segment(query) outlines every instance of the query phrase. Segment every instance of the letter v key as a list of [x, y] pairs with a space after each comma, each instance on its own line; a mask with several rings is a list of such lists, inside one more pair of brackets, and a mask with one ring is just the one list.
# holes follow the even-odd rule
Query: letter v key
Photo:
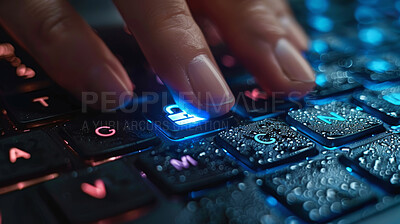
[[94, 186], [90, 184], [86, 183], [82, 183], [81, 186], [81, 190], [85, 193], [93, 197], [98, 199], [102, 199], [106, 197], [106, 189], [103, 180], [99, 179], [97, 179], [94, 184]]

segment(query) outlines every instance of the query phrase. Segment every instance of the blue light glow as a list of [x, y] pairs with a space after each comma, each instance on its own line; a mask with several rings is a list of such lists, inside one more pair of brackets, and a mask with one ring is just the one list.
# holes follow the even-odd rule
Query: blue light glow
[[277, 206], [278, 202], [274, 197], [270, 196], [269, 195], [266, 199], [267, 204], [274, 207], [275, 206]]
[[[164, 110], [168, 115], [167, 114], [168, 119], [169, 119], [177, 125], [181, 126], [182, 125], [192, 124], [200, 121], [207, 120], [204, 118], [198, 117], [194, 115], [189, 114], [184, 111], [174, 104], [175, 105], [169, 105], [164, 108]], [[175, 111], [173, 110], [174, 108], [175, 110]]]
[[375, 45], [379, 45], [383, 42], [384, 38], [383, 34], [382, 33], [379, 29], [375, 28], [367, 28], [360, 30], [358, 35], [361, 41], [363, 41], [363, 42]]
[[383, 99], [392, 104], [398, 106], [400, 106], [400, 93], [390, 93], [392, 94], [385, 95], [384, 94]]
[[374, 22], [379, 15], [375, 9], [367, 6], [361, 6], [357, 8], [355, 12], [355, 17], [359, 23], [365, 24], [369, 24]]
[[258, 134], [256, 135], [255, 135], [254, 139], [258, 142], [262, 144], [272, 144], [276, 142], [276, 139], [274, 138], [270, 138], [270, 139], [269, 141], [265, 141], [260, 139], [261, 136], [266, 136], [266, 134]]
[[327, 0], [308, 0], [304, 3], [306, 3], [306, 8], [307, 6], [308, 10], [315, 13], [315, 12], [322, 13], [326, 11], [329, 7], [329, 1]]
[[335, 112], [331, 112], [329, 113], [333, 116], [328, 116], [318, 115], [317, 118], [323, 121], [328, 124], [332, 124], [333, 123], [329, 120], [334, 120], [343, 121], [347, 120], [336, 113]]
[[346, 167], [346, 170], [351, 173], [353, 171], [352, 168], [348, 167]]
[[326, 85], [327, 82], [326, 75], [322, 73], [318, 73], [316, 76], [316, 80], [315, 81], [317, 85], [322, 87]]
[[322, 16], [316, 15], [318, 16], [313, 16], [308, 19], [308, 24], [315, 29], [321, 32], [328, 32], [332, 30], [334, 26], [334, 24], [332, 20], [324, 16]]
[[387, 72], [387, 71], [392, 69], [393, 67], [390, 63], [386, 61], [381, 59], [376, 59], [378, 60], [369, 61], [371, 62], [367, 63], [366, 67], [371, 70], [378, 73], [382, 73]]
[[327, 52], [329, 49], [329, 47], [325, 41], [321, 40], [314, 40], [312, 43], [312, 50], [320, 54]]

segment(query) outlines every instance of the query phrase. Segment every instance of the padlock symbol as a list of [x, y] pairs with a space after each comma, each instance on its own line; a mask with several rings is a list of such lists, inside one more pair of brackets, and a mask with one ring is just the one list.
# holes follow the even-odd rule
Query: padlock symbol
[[178, 107], [178, 105], [174, 104], [175, 105], [170, 105], [165, 107], [164, 110], [168, 115], [167, 114], [167, 118], [177, 125], [181, 126], [182, 125], [191, 124], [200, 121], [205, 120], [205, 118], [198, 117], [187, 113]]

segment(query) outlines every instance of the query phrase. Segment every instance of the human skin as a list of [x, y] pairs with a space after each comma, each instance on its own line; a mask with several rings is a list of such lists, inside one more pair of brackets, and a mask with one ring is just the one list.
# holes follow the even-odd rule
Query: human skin
[[[205, 113], [211, 117], [221, 116], [229, 111], [236, 101], [219, 69], [209, 48], [205, 36], [213, 36], [226, 43], [235, 55], [256, 79], [259, 85], [267, 92], [278, 92], [288, 94], [295, 92], [301, 97], [314, 87], [315, 79], [314, 72], [299, 52], [307, 49], [308, 40], [304, 32], [295, 20], [285, 0], [113, 0], [154, 71], [175, 95], [175, 99], [184, 109], [194, 113]], [[13, 37], [24, 48], [34, 57], [54, 81], [81, 100], [83, 92], [95, 92], [99, 97], [99, 101], [91, 106], [100, 109], [102, 104], [101, 92], [114, 92], [114, 101], [107, 106], [111, 108], [118, 108], [124, 102], [119, 99], [122, 94], [128, 101], [133, 95], [135, 88], [121, 64], [102, 41], [66, 0], [0, 0], [0, 23]]]

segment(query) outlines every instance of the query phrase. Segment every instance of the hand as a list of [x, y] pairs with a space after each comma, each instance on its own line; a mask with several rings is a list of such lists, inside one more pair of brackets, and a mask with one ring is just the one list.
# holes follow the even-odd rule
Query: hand
[[[279, 91], [288, 94], [293, 91], [298, 91], [303, 95], [313, 87], [315, 79], [313, 71], [299, 52], [307, 49], [307, 37], [294, 19], [288, 7], [283, 0], [191, 0], [187, 2], [183, 0], [114, 0], [127, 25], [138, 42], [148, 61], [163, 81], [172, 91], [175, 98], [188, 112], [206, 112], [211, 116], [218, 116], [228, 112], [234, 104], [235, 100], [216, 64], [201, 30], [193, 18], [192, 14], [206, 18], [214, 24], [224, 40], [240, 60], [255, 77], [262, 88], [267, 91]], [[122, 103], [118, 97], [127, 94], [131, 97], [134, 87], [123, 67], [102, 41], [83, 20], [66, 0], [0, 0], [0, 23], [39, 63], [56, 82], [80, 99], [83, 92], [96, 92], [100, 97], [102, 92], [116, 92], [114, 107], [118, 107]], [[101, 107], [101, 101], [94, 106]], [[182, 98], [186, 99], [182, 104]]]

